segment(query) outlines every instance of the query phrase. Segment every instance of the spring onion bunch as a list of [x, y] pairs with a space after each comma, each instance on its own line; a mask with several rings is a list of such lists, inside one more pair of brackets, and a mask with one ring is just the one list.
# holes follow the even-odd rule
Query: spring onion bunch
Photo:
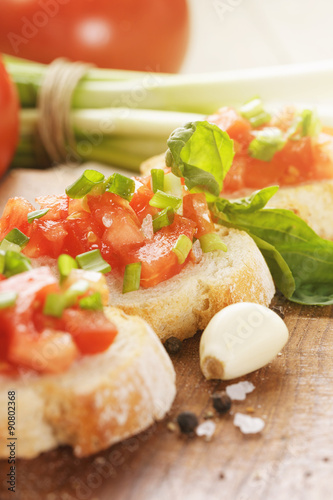
[[[71, 123], [78, 144], [72, 158], [84, 161], [98, 161], [131, 169], [137, 170], [141, 162], [150, 157], [165, 151], [167, 138], [174, 129], [190, 121], [202, 120], [203, 116], [213, 112], [223, 105], [241, 105], [247, 98], [259, 94], [265, 101], [304, 102], [314, 99], [312, 89], [316, 87], [317, 104], [330, 96], [332, 86], [327, 83], [333, 80], [333, 64], [321, 62], [310, 65], [298, 65], [193, 75], [172, 75], [101, 69], [90, 69], [75, 89], [72, 102]], [[47, 66], [7, 56], [4, 59], [8, 71], [17, 86], [22, 107], [20, 143], [13, 164], [28, 167], [45, 166], [45, 160], [35, 134], [37, 117], [37, 97]], [[251, 106], [242, 110], [257, 127], [268, 119], [264, 111]]]

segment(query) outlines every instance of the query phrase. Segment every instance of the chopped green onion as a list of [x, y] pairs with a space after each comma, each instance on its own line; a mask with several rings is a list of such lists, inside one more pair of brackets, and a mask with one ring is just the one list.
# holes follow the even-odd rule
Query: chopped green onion
[[250, 124], [255, 128], [267, 123], [271, 120], [271, 115], [265, 111], [262, 102], [260, 98], [257, 97], [245, 103], [240, 109], [240, 112], [243, 117], [249, 120]]
[[300, 122], [301, 132], [301, 136], [304, 137], [306, 136], [313, 137], [317, 136], [319, 133], [321, 128], [321, 124], [315, 112], [308, 109], [304, 109], [306, 110], [303, 110], [300, 116], [301, 120]]
[[168, 207], [170, 207], [176, 210], [180, 207], [182, 201], [181, 198], [166, 193], [162, 191], [158, 190], [154, 195], [149, 202], [150, 205], [157, 208], [164, 209]]
[[141, 268], [142, 265], [141, 262], [136, 262], [138, 263], [133, 263], [126, 265], [125, 270], [123, 282], [123, 288], [122, 292], [123, 294], [134, 291], [138, 290], [140, 286]]
[[118, 195], [127, 200], [130, 201], [132, 197], [135, 190], [135, 184], [134, 180], [122, 175], [118, 173], [114, 173], [109, 179], [110, 184], [108, 188], [108, 191]]
[[154, 233], [164, 227], [169, 225], [173, 223], [174, 217], [174, 209], [170, 207], [168, 207], [162, 211], [158, 214], [153, 217], [153, 231]]
[[263, 125], [271, 121], [271, 115], [265, 111], [263, 111], [263, 112], [249, 119], [249, 121], [252, 127], [255, 128]]
[[203, 235], [199, 238], [199, 239], [202, 251], [205, 253], [211, 252], [216, 250], [220, 250], [227, 251], [227, 247], [222, 241], [218, 234], [214, 233], [208, 233]]
[[164, 191], [164, 178], [165, 174], [163, 169], [152, 169], [151, 171], [152, 189], [155, 194], [158, 190], [163, 191]]
[[[18, 246], [21, 250], [28, 243], [30, 238], [28, 237], [18, 229], [14, 228], [6, 235], [4, 239], [1, 243], [3, 243], [5, 239], [8, 242]], [[1, 244], [1, 249], [4, 249]]]
[[72, 270], [78, 268], [78, 264], [77, 264], [76, 260], [69, 255], [65, 254], [61, 254], [58, 259], [58, 262], [57, 262], [61, 280], [62, 280], [68, 276]]
[[171, 194], [180, 198], [182, 198], [183, 190], [180, 177], [178, 177], [171, 172], [170, 172], [165, 175], [164, 180], [164, 191], [167, 193]]
[[63, 312], [66, 307], [66, 302], [67, 302], [66, 298], [64, 294], [55, 293], [51, 293], [46, 296], [46, 298], [43, 310], [43, 314], [59, 318], [62, 316]]
[[8, 292], [4, 292], [0, 293], [0, 309], [4, 309], [8, 307], [12, 307], [16, 302], [18, 294], [16, 292], [10, 291], [6, 291]]
[[180, 235], [175, 245], [172, 250], [176, 255], [178, 260], [178, 264], [183, 264], [185, 261], [192, 247], [192, 242], [190, 238], [188, 236], [184, 235]]
[[5, 258], [6, 254], [5, 251], [1, 250], [0, 251], [0, 274], [3, 274], [5, 269]]
[[65, 307], [70, 307], [76, 304], [77, 300], [80, 295], [84, 295], [88, 290], [90, 285], [88, 281], [83, 279], [80, 279], [74, 283], [66, 290], [64, 294], [65, 302]]
[[30, 260], [25, 256], [20, 253], [11, 250], [7, 250], [5, 257], [5, 263], [4, 274], [6, 278], [8, 278], [14, 275], [31, 270], [32, 268]]
[[15, 253], [19, 253], [21, 252], [21, 248], [20, 246], [10, 242], [5, 239], [3, 239], [0, 244], [0, 250], [5, 252], [10, 251], [17, 252]]
[[103, 306], [100, 292], [96, 292], [84, 298], [82, 298], [79, 302], [79, 304], [80, 308], [84, 309], [95, 310], [102, 310]]
[[27, 220], [28, 218], [28, 223], [31, 224], [35, 219], [39, 219], [46, 215], [50, 209], [49, 208], [45, 208], [47, 209], [38, 210], [28, 213]]
[[286, 140], [281, 130], [275, 127], [266, 127], [256, 133], [256, 136], [254, 140], [252, 140], [249, 146], [249, 152], [252, 157], [267, 162], [271, 161], [275, 153], [279, 151], [285, 146]]
[[97, 171], [93, 170], [85, 170], [81, 177], [72, 184], [66, 188], [65, 192], [70, 198], [75, 199], [83, 198], [87, 194], [97, 185], [103, 182], [104, 178], [103, 174]]
[[103, 258], [101, 254], [99, 249], [94, 249], [96, 250], [89, 251], [76, 256], [76, 260], [80, 268], [87, 270], [99, 272], [106, 273], [111, 271], [111, 267]]

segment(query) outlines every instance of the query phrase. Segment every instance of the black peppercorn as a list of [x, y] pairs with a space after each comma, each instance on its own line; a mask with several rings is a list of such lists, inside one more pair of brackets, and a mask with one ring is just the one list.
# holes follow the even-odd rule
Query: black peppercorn
[[213, 405], [216, 411], [221, 414], [227, 413], [231, 408], [232, 402], [231, 398], [225, 393], [227, 392], [217, 392], [212, 395]]
[[164, 343], [165, 348], [169, 354], [175, 354], [179, 352], [181, 348], [182, 344], [182, 343], [178, 338], [174, 337], [171, 337], [166, 340], [165, 345]]
[[193, 434], [199, 422], [197, 417], [194, 413], [190, 412], [181, 412], [177, 417], [177, 422], [179, 426], [181, 432], [185, 434]]

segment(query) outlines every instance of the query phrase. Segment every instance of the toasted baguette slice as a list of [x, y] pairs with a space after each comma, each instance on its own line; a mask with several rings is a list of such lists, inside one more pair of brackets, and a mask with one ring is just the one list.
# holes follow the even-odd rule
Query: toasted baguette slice
[[268, 306], [275, 292], [274, 285], [268, 268], [262, 255], [252, 239], [245, 232], [218, 226], [217, 231], [227, 246], [227, 252], [217, 251], [204, 254], [202, 260], [196, 264], [188, 263], [178, 275], [153, 287], [125, 294], [121, 294], [122, 282], [110, 275], [108, 282], [110, 293], [110, 303], [122, 309], [129, 314], [137, 314], [149, 322], [163, 342], [171, 336], [175, 336], [182, 340], [195, 334], [197, 330], [204, 329], [212, 317], [220, 310], [227, 305], [241, 301], [254, 302]]
[[[302, 219], [320, 236], [333, 241], [333, 227], [331, 223], [333, 216], [333, 180], [324, 180], [300, 185], [295, 187], [284, 187], [279, 190], [268, 203], [267, 207], [281, 208], [291, 210]], [[141, 164], [141, 173], [147, 176], [152, 168], [165, 168], [165, 153], [151, 158]], [[246, 190], [236, 194], [232, 197], [248, 196], [254, 190], [250, 190]]]
[[118, 333], [112, 345], [104, 353], [85, 357], [78, 361], [65, 373], [56, 375], [22, 376], [18, 378], [0, 377], [0, 458], [7, 458], [9, 453], [7, 446], [8, 426], [7, 410], [8, 404], [8, 391], [15, 390], [17, 411], [16, 432], [18, 443], [16, 450], [17, 456], [24, 458], [32, 458], [43, 452], [68, 443], [73, 447], [75, 455], [80, 457], [95, 453], [148, 427], [156, 420], [162, 419], [172, 404], [175, 394], [175, 373], [171, 362], [164, 348], [148, 324], [140, 318], [126, 316], [123, 312], [110, 307], [106, 313], [118, 328]]

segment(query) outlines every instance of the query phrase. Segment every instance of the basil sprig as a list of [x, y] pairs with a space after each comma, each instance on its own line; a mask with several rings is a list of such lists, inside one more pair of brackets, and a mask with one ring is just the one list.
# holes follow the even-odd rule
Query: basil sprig
[[291, 211], [283, 209], [263, 208], [276, 191], [276, 187], [269, 187], [255, 193], [251, 197], [233, 201], [222, 199], [217, 199], [211, 205], [212, 210], [222, 224], [239, 229], [245, 230], [256, 242], [264, 257], [275, 281], [276, 285], [287, 298], [296, 303], [311, 305], [328, 305], [333, 304], [333, 242], [321, 238], [300, 218]]

